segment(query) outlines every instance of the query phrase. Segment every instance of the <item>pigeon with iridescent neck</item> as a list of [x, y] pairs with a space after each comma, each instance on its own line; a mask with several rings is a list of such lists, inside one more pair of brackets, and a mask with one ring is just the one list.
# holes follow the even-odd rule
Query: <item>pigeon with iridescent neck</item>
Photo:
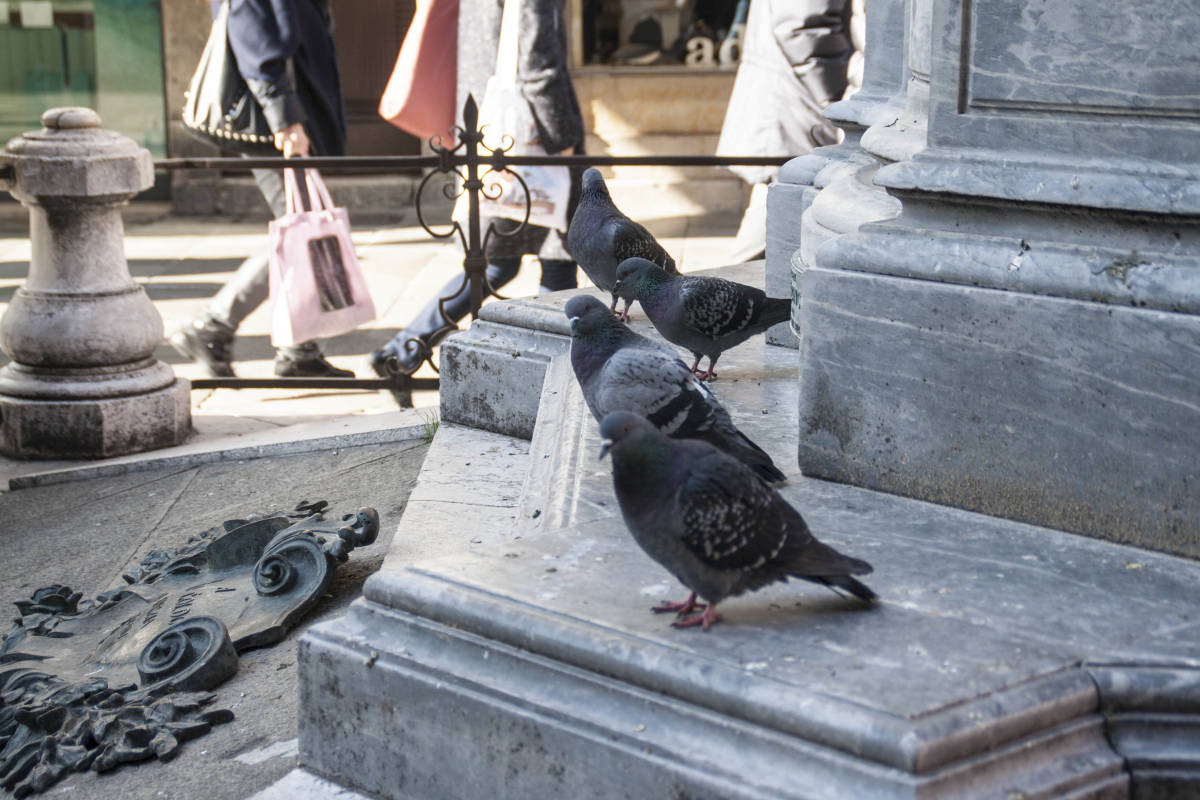
[[598, 421], [612, 411], [625, 410], [643, 415], [668, 436], [706, 441], [745, 463], [765, 482], [781, 482], [786, 479], [767, 453], [736, 428], [726, 410], [712, 393], [674, 352], [662, 345], [638, 334], [614, 317], [599, 299], [580, 294], [568, 302], [564, 310], [572, 325], [571, 363], [589, 409]]
[[[663, 338], [692, 352], [695, 359], [691, 369], [703, 380], [716, 379], [715, 364], [722, 353], [790, 317], [791, 301], [785, 298], [769, 298], [761, 289], [715, 277], [671, 275], [652, 262], [636, 257], [625, 260], [618, 266], [614, 293], [623, 295], [632, 292], [649, 318]], [[707, 371], [699, 372], [699, 362], [706, 355], [709, 360]]]
[[773, 489], [762, 483], [744, 464], [703, 441], [677, 440], [664, 435], [644, 417], [628, 412], [615, 412], [604, 417], [599, 429], [603, 440], [601, 457], [611, 452], [614, 488], [624, 521], [639, 546], [691, 591], [683, 602], [667, 602], [652, 609], [656, 612], [675, 612], [679, 617], [674, 627], [702, 626], [706, 630], [722, 618], [714, 609], [722, 600], [795, 577], [855, 596], [868, 604], [877, 598], [873, 591], [852, 576], [873, 572], [869, 563], [844, 555], [814, 537], [801, 515]]

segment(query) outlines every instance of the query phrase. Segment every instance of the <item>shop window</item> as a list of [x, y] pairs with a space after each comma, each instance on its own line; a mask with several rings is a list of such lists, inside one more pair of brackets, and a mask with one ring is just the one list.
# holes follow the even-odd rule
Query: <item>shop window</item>
[[149, 149], [156, 156], [165, 156], [165, 123], [160, 0], [0, 0], [0, 143], [39, 126], [42, 111], [55, 106], [88, 106], [100, 112], [105, 127], [123, 133]]
[[571, 5], [577, 20], [574, 25], [573, 58], [575, 67], [687, 67], [701, 70], [734, 69], [740, 59], [741, 41], [750, 0], [574, 0]]

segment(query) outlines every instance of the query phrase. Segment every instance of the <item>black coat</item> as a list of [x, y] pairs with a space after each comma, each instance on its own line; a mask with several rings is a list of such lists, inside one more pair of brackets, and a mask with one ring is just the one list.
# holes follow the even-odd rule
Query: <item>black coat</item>
[[[228, 36], [239, 70], [258, 100], [273, 131], [278, 131], [296, 122], [303, 122], [315, 155], [345, 155], [346, 127], [344, 104], [332, 31], [332, 17], [328, 0], [229, 0]], [[213, 16], [217, 14], [222, 0], [212, 0]]]

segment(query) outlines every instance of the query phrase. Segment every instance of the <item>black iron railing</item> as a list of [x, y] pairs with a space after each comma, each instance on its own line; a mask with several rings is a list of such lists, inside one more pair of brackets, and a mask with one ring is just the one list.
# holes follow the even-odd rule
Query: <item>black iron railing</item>
[[[529, 193], [518, 173], [511, 173], [525, 190], [526, 219], [501, 231], [492, 219], [486, 230], [481, 230], [480, 195], [494, 199], [499, 184], [486, 182], [488, 175], [507, 171], [510, 166], [537, 165], [577, 167], [600, 166], [674, 166], [679, 167], [778, 166], [790, 157], [671, 155], [631, 156], [575, 155], [567, 156], [530, 156], [508, 155], [512, 141], [494, 149], [486, 147], [475, 101], [469, 96], [463, 110], [463, 126], [455, 128], [459, 142], [453, 147], [445, 147], [438, 136], [429, 141], [433, 156], [353, 156], [305, 158], [303, 166], [330, 172], [392, 172], [406, 170], [430, 170], [420, 182], [414, 201], [418, 222], [432, 236], [441, 240], [459, 236], [463, 249], [463, 281], [452, 294], [440, 300], [444, 326], [429, 337], [435, 344], [458, 327], [445, 313], [444, 304], [468, 288], [471, 318], [476, 318], [481, 305], [488, 296], [499, 296], [488, 283], [486, 252], [490, 236], [514, 236], [527, 225], [530, 207]], [[421, 357], [414, 367], [406, 369], [394, 358], [387, 364], [391, 378], [204, 378], [191, 380], [193, 388], [282, 388], [375, 390], [392, 389], [409, 396], [414, 389], [438, 389], [439, 378], [417, 378], [412, 375], [427, 361], [436, 372], [431, 346], [417, 337], [407, 340]], [[457, 177], [457, 181], [442, 188], [446, 199], [453, 200], [466, 192], [468, 212], [465, 231], [461, 222], [451, 219], [443, 230], [436, 230], [426, 221], [421, 200], [430, 181], [438, 176]], [[280, 169], [296, 167], [296, 162], [279, 157], [175, 158], [154, 161], [157, 169], [218, 169], [241, 171], [256, 168]]]

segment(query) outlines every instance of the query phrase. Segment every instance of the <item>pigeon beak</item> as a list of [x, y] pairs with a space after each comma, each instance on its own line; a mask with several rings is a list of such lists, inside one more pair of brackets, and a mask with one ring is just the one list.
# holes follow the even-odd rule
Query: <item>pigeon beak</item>
[[570, 329], [572, 333], [576, 332], [580, 318], [581, 317], [570, 317], [569, 320]]
[[622, 289], [623, 285], [622, 281], [618, 280], [614, 284], [611, 291], [615, 295], [619, 294]]
[[600, 461], [607, 455], [610, 449], [614, 443], [612, 439], [604, 439], [601, 444], [601, 448], [599, 458]]

